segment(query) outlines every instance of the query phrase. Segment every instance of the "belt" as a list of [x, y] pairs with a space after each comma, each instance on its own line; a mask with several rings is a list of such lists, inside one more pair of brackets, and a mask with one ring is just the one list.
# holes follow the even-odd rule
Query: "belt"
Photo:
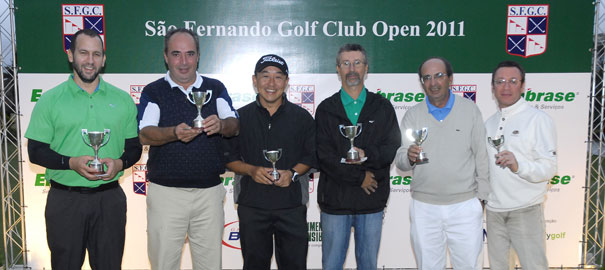
[[66, 186], [59, 183], [53, 180], [50, 180], [51, 186], [52, 188], [83, 193], [94, 193], [103, 191], [116, 188], [119, 186], [119, 182], [115, 181], [92, 188], [90, 187]]

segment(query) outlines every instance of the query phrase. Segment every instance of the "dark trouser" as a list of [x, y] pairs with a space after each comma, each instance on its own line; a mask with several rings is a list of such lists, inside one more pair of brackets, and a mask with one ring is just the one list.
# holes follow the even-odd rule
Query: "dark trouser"
[[286, 269], [290, 270], [303, 269], [307, 269], [306, 266], [308, 246], [308, 235], [306, 219], [307, 209], [305, 205], [289, 209], [269, 210], [247, 207], [239, 204], [238, 209], [240, 236], [241, 248], [244, 261], [243, 270], [251, 269], [270, 269], [273, 250], [273, 239], [275, 238], [275, 249], [276, 262], [279, 269]]
[[98, 191], [92, 190], [69, 190], [63, 189], [58, 185], [51, 184], [51, 188], [49, 192], [45, 211], [47, 240], [51, 253], [51, 263], [53, 269], [70, 270], [81, 269], [85, 256], [86, 249], [88, 249], [90, 265], [92, 269], [104, 270], [109, 269], [121, 269], [121, 263], [124, 249], [126, 214], [126, 197], [122, 189], [117, 185], [110, 189]]

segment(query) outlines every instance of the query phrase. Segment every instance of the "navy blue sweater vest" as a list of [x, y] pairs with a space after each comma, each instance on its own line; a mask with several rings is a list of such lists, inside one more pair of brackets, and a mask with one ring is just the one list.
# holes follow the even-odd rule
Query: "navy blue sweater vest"
[[[158, 146], [151, 146], [147, 163], [148, 175], [148, 181], [170, 187], [182, 187], [205, 188], [214, 186], [221, 183], [220, 174], [225, 173], [221, 136], [216, 134], [211, 136], [202, 133], [188, 143], [177, 141]], [[183, 122], [191, 126], [194, 119], [197, 115], [197, 109], [178, 88], [171, 88], [168, 82], [162, 78], [147, 85], [142, 91], [149, 100], [141, 100], [140, 106], [145, 107], [147, 102], [152, 102], [158, 105], [160, 109], [160, 120], [157, 127], [166, 127], [175, 126]], [[202, 107], [202, 114], [204, 118], [217, 113], [216, 100], [226, 88], [220, 81], [202, 76], [203, 82], [200, 88], [194, 88], [193, 91], [200, 91], [212, 90], [211, 100]]]

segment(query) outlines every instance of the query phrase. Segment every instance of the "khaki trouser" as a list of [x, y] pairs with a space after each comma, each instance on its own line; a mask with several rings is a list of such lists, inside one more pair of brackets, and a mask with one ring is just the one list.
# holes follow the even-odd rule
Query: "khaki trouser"
[[155, 270], [180, 269], [182, 248], [185, 242], [185, 237], [188, 237], [189, 241], [194, 270], [209, 269], [221, 269], [222, 265], [221, 256], [224, 217], [223, 202], [226, 191], [221, 184], [208, 188], [181, 188], [167, 187], [149, 182], [147, 198], [147, 217], [148, 251], [151, 268]]
[[525, 269], [537, 270], [548, 269], [548, 264], [545, 252], [545, 229], [544, 216], [542, 204], [539, 204], [517, 210], [505, 212], [499, 212], [487, 211], [487, 230], [488, 252], [490, 264], [490, 269], [495, 270], [503, 269], [508, 270], [515, 266], [509, 264], [509, 253], [511, 247], [515, 249], [522, 267]]

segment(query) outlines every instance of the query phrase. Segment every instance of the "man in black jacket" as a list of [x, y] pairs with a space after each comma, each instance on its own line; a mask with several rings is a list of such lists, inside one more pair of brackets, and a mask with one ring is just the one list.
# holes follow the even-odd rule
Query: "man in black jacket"
[[[274, 239], [275, 243], [276, 262], [279, 269], [305, 270], [308, 247], [306, 218], [308, 195], [308, 176], [306, 172], [312, 167], [316, 167], [315, 138], [315, 126], [312, 116], [304, 109], [286, 100], [285, 90], [288, 86], [288, 68], [284, 59], [276, 55], [265, 55], [258, 60], [252, 80], [258, 94], [256, 100], [238, 110], [240, 117], [240, 135], [228, 140], [225, 148], [228, 168], [238, 174], [235, 186], [235, 200], [238, 204], [238, 208], [241, 248], [244, 261], [243, 269], [270, 269]], [[272, 165], [267, 159], [272, 151], [280, 158], [274, 163], [278, 173], [274, 175]]]
[[[323, 235], [322, 258], [323, 269], [342, 269], [349, 243], [351, 227], [355, 228], [355, 249], [357, 269], [376, 269], [378, 252], [380, 244], [383, 217], [389, 194], [390, 167], [401, 141], [401, 137], [395, 112], [390, 102], [378, 94], [370, 92], [363, 86], [369, 67], [365, 50], [360, 44], [347, 44], [340, 48], [336, 60], [337, 70], [343, 86], [338, 92], [322, 102], [316, 111], [317, 149], [321, 171], [318, 190], [318, 202], [321, 209], [321, 219]], [[360, 158], [360, 162], [351, 162], [344, 158], [350, 148], [350, 140], [341, 135], [340, 126], [353, 126], [361, 124], [361, 131], [354, 141]]]

